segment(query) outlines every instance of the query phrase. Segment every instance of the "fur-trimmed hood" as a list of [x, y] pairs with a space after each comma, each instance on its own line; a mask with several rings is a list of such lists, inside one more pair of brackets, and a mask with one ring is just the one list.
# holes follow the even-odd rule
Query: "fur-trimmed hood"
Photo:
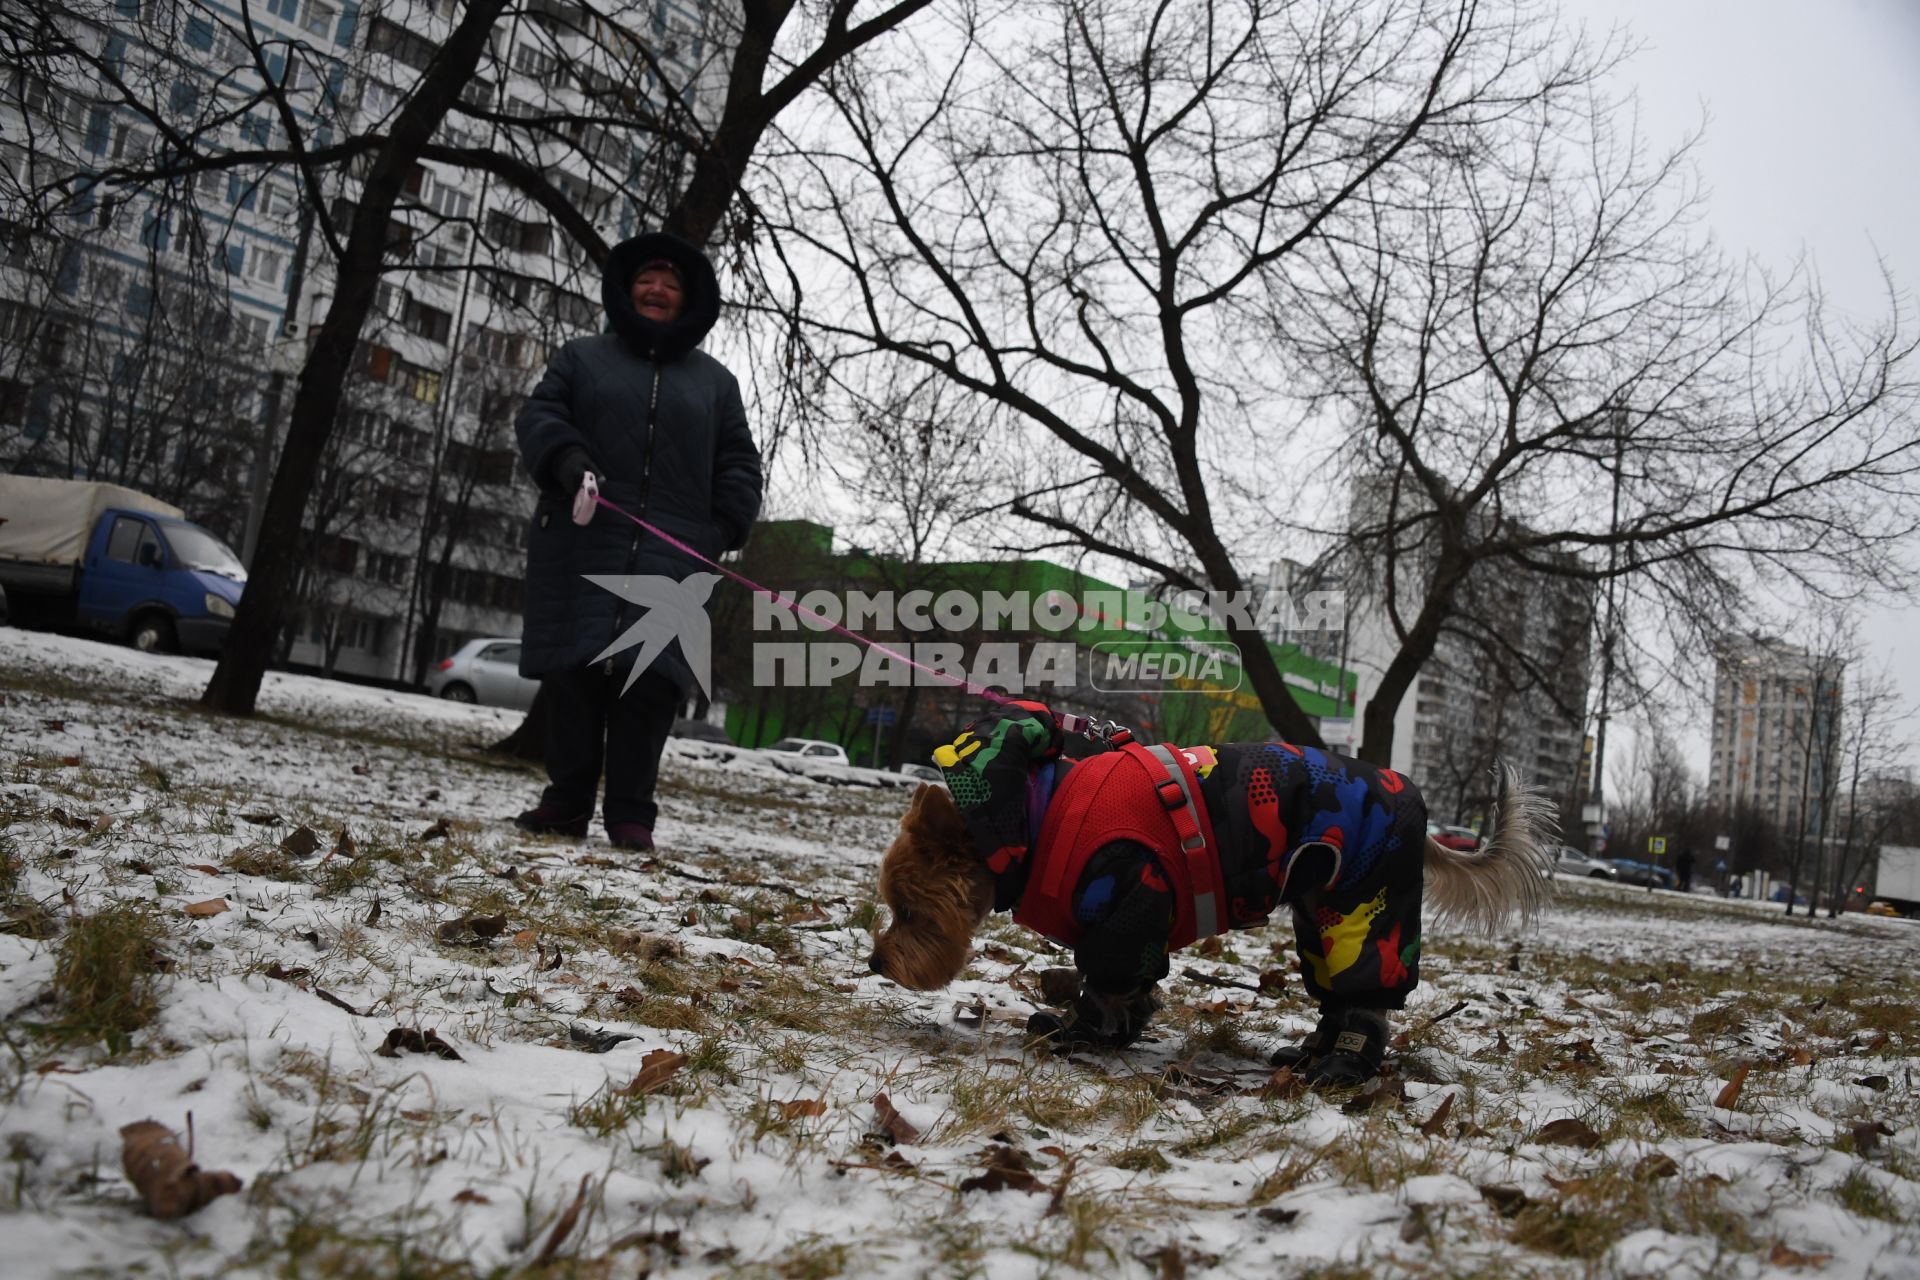
[[[602, 300], [611, 331], [620, 335], [639, 353], [653, 359], [670, 361], [682, 358], [701, 343], [717, 321], [722, 303], [718, 281], [710, 260], [699, 248], [671, 233], [655, 232], [635, 236], [616, 245], [609, 254], [603, 270]], [[662, 259], [674, 264], [679, 273], [684, 296], [682, 312], [673, 321], [663, 324], [640, 316], [633, 307], [630, 292], [633, 279], [646, 262]]]

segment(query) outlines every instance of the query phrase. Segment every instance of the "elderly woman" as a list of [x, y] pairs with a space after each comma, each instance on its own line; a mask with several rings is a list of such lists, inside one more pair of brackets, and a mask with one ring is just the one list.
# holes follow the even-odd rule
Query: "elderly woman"
[[697, 347], [719, 317], [720, 294], [713, 266], [699, 248], [666, 233], [628, 239], [611, 250], [601, 290], [610, 332], [569, 341], [555, 354], [515, 421], [522, 458], [541, 493], [529, 534], [521, 674], [540, 679], [547, 708], [546, 768], [550, 780], [538, 805], [515, 818], [521, 829], [540, 834], [586, 835], [604, 765], [604, 823], [615, 847], [651, 849], [658, 765], [673, 720], [692, 690], [692, 672], [676, 641], [625, 692], [635, 651], [592, 662], [641, 615], [638, 607], [585, 580], [585, 575], [655, 575], [681, 581], [702, 567], [683, 551], [602, 509], [586, 527], [572, 523], [569, 504], [590, 470], [606, 499], [712, 557], [742, 545], [761, 505], [761, 464], [734, 375]]

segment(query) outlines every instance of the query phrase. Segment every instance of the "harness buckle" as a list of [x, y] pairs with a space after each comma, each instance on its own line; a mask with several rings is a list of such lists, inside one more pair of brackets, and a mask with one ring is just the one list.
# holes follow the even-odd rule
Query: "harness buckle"
[[1156, 784], [1156, 792], [1164, 807], [1171, 812], [1186, 807], [1187, 800], [1184, 788], [1179, 781], [1172, 779], [1165, 779]]

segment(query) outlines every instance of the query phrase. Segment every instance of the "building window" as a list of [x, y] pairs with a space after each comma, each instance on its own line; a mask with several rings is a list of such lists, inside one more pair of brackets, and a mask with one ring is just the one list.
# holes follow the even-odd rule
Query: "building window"
[[285, 218], [292, 215], [296, 204], [292, 189], [284, 184], [276, 183], [266, 183], [259, 188], [257, 210], [259, 214], [266, 217]]
[[402, 314], [402, 324], [409, 331], [436, 343], [446, 343], [451, 333], [452, 317], [449, 312], [430, 306], [408, 296]]
[[331, 36], [339, 15], [339, 7], [329, 0], [308, 0], [304, 13], [300, 21], [301, 27], [309, 33], [325, 37]]
[[368, 47], [374, 52], [386, 54], [404, 65], [423, 72], [431, 62], [437, 48], [434, 42], [412, 32], [384, 17], [375, 17], [369, 27]]
[[394, 378], [402, 392], [415, 400], [425, 404], [438, 403], [443, 377], [439, 371], [400, 360], [395, 360]]
[[249, 252], [246, 265], [248, 278], [258, 283], [277, 289], [284, 287], [289, 261], [287, 254], [281, 251], [255, 246]]
[[547, 252], [551, 243], [551, 224], [521, 220], [495, 209], [487, 216], [486, 227], [488, 238], [500, 247], [520, 252], [540, 254]]

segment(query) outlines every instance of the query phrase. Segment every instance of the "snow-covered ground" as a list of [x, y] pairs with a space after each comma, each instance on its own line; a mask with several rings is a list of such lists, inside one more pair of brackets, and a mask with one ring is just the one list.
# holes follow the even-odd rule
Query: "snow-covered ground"
[[[915, 996], [866, 972], [874, 867], [905, 799], [901, 791], [825, 784], [675, 744], [667, 763], [658, 858], [619, 857], [602, 841], [528, 840], [507, 821], [537, 793], [537, 777], [476, 750], [512, 726], [512, 714], [302, 678], [270, 676], [255, 720], [227, 721], [197, 709], [208, 664], [0, 628], [0, 853], [17, 873], [0, 909], [0, 1195], [5, 1276], [983, 1275], [1244, 1276], [1920, 1276], [1919, 925], [1873, 919], [1782, 921], [1777, 910], [1572, 881], [1536, 929], [1485, 939], [1433, 936], [1382, 1087], [1353, 1097], [1270, 1089], [1265, 1054], [1311, 1026], [1281, 930], [1241, 933], [1178, 960], [1152, 1040], [1124, 1054], [1029, 1054], [1020, 1032], [1059, 953], [1004, 921], [990, 928], [970, 973], [949, 992]], [[72, 922], [126, 904], [149, 904], [160, 931], [156, 1016], [108, 1045], [55, 989]], [[147, 1218], [121, 1170], [120, 1126], [150, 1117], [186, 1134], [189, 1114], [200, 1164], [239, 1175], [246, 1187], [175, 1223]], [[377, 1052], [396, 1028], [437, 1032], [460, 1057]]]

